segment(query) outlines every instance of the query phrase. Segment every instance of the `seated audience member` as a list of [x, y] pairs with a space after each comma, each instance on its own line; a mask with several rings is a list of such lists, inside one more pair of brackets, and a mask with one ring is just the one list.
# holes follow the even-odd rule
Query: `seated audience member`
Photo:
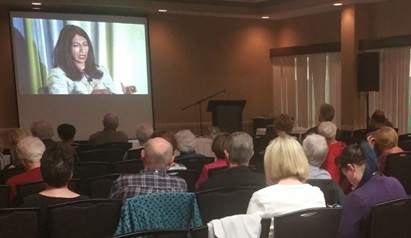
[[215, 136], [212, 143], [211, 148], [216, 157], [216, 161], [212, 163], [204, 165], [200, 174], [199, 178], [196, 183], [195, 186], [196, 189], [199, 189], [201, 184], [208, 179], [208, 174], [210, 169], [219, 168], [228, 166], [227, 160], [224, 152], [226, 143], [229, 136], [229, 134], [227, 133], [220, 133]]
[[[177, 142], [175, 136], [175, 135], [173, 132], [165, 130], [159, 130], [161, 131], [156, 131], [152, 134], [151, 138], [154, 138], [159, 137], [164, 139], [169, 142], [172, 146], [172, 152], [174, 156], [175, 149], [177, 148]], [[187, 169], [185, 165], [178, 163], [174, 162], [176, 161], [174, 159], [169, 166], [167, 170], [183, 170]]]
[[142, 123], [136, 126], [136, 137], [139, 142], [139, 147], [142, 147], [150, 138], [154, 131], [153, 132], [153, 127], [148, 123]]
[[103, 127], [104, 127], [103, 131], [100, 131], [93, 134], [89, 137], [89, 142], [92, 144], [97, 145], [109, 143], [113, 143], [117, 142], [119, 143], [123, 142], [126, 143], [128, 142], [128, 138], [126, 134], [122, 131], [117, 130], [117, 129], [119, 125], [119, 119], [117, 115], [112, 112], [106, 113], [103, 119]]
[[309, 175], [308, 179], [331, 179], [331, 176], [328, 171], [320, 168], [323, 163], [327, 157], [328, 151], [328, 145], [325, 138], [323, 136], [316, 134], [310, 134], [303, 140], [303, 148], [308, 160], [309, 166]]
[[[374, 148], [374, 146], [381, 152], [377, 158], [378, 158], [378, 171], [384, 174], [386, 173], [387, 156], [390, 154], [396, 153], [403, 152], [403, 148], [402, 150], [398, 145], [398, 135], [394, 129], [390, 127], [384, 126], [379, 129], [373, 133], [367, 139], [372, 147]], [[375, 143], [374, 145], [373, 141], [374, 138]]]
[[41, 174], [46, 184], [46, 189], [38, 194], [30, 195], [24, 199], [23, 206], [28, 207], [42, 207], [42, 208], [53, 205], [73, 201], [86, 199], [89, 197], [82, 195], [80, 195], [68, 189], [69, 180], [72, 179], [74, 158], [72, 153], [72, 149], [69, 145], [61, 143], [57, 143], [52, 147], [45, 151], [41, 159], [41, 164], [40, 166]]
[[165, 172], [174, 159], [172, 152], [172, 147], [169, 142], [162, 138], [153, 138], [145, 143], [142, 153], [142, 157], [144, 168], [144, 170], [137, 174], [122, 175], [115, 181], [111, 189], [110, 198], [121, 199], [125, 200], [125, 199], [140, 195], [161, 192], [187, 192], [187, 185], [183, 178], [170, 176]]
[[[326, 207], [324, 195], [319, 188], [304, 183], [308, 177], [309, 171], [309, 166], [308, 161], [301, 146], [297, 140], [290, 136], [286, 135], [281, 135], [272, 141], [267, 148], [265, 153], [264, 160], [266, 180], [268, 187], [262, 189], [254, 193], [248, 205], [247, 214], [255, 215], [259, 215], [263, 218], [272, 218], [275, 216], [299, 210], [318, 207]], [[270, 237], [273, 237], [273, 227], [270, 227]]]
[[[3, 159], [5, 157], [3, 153], [4, 149], [4, 143], [2, 138], [0, 138], [0, 159]], [[1, 166], [0, 169], [3, 169]]]
[[275, 118], [274, 123], [274, 127], [278, 136], [286, 134], [290, 134], [294, 126], [294, 121], [289, 115], [285, 114], [282, 114]]
[[62, 143], [67, 144], [71, 146], [75, 145], [74, 139], [76, 132], [76, 130], [74, 126], [70, 124], [62, 124], [58, 126], [57, 131]]
[[17, 144], [23, 139], [31, 136], [31, 134], [28, 130], [21, 128], [14, 128], [10, 133], [10, 156], [11, 162], [10, 166], [5, 166], [9, 168], [16, 167], [23, 167], [21, 160], [22, 159], [19, 159], [17, 154], [16, 151]]
[[338, 232], [338, 237], [342, 238], [363, 237], [369, 237], [370, 219], [370, 211], [372, 206], [379, 203], [395, 199], [407, 197], [404, 189], [398, 180], [392, 177], [387, 177], [375, 172], [377, 168], [375, 152], [369, 147], [367, 143], [363, 142], [361, 146], [354, 144], [349, 145], [345, 148], [340, 156], [336, 158], [336, 162], [352, 185], [353, 191], [345, 197], [342, 205], [343, 209]]
[[74, 142], [74, 137], [76, 133], [76, 130], [74, 126], [70, 124], [62, 124], [58, 126], [57, 131], [62, 143], [65, 144], [69, 145], [72, 151], [73, 156], [75, 161], [76, 161], [80, 158], [78, 158], [77, 150], [74, 148], [78, 147], [78, 144]]
[[379, 109], [377, 109], [372, 115], [370, 120], [369, 127], [370, 130], [376, 130], [385, 126], [392, 127], [393, 127], [393, 124], [387, 119], [383, 110]]
[[35, 137], [27, 137], [20, 141], [17, 145], [16, 150], [18, 158], [20, 158], [23, 165], [26, 171], [20, 174], [14, 176], [10, 178], [5, 183], [11, 187], [11, 198], [13, 201], [17, 194], [16, 185], [31, 182], [43, 180], [40, 170], [40, 160], [45, 150], [45, 146], [39, 138]]
[[180, 153], [181, 154], [176, 157], [176, 162], [180, 159], [190, 158], [197, 157], [205, 157], [204, 155], [198, 154], [197, 154], [195, 150], [196, 144], [196, 138], [194, 134], [189, 130], [185, 129], [186, 130], [181, 130], [176, 133], [175, 136], [177, 143], [177, 149]]
[[264, 175], [250, 171], [248, 164], [254, 152], [253, 147], [253, 142], [252, 137], [247, 134], [243, 132], [235, 132], [228, 137], [226, 145], [226, 148], [224, 152], [228, 162], [229, 168], [225, 170], [223, 174], [210, 178], [204, 182], [200, 186], [200, 190], [206, 190], [224, 187], [262, 187], [266, 185]]
[[[130, 150], [138, 149], [143, 147], [143, 146], [150, 138], [153, 133], [153, 127], [148, 123], [140, 123], [142, 124], [138, 124], [136, 128], [136, 137], [138, 141], [138, 143], [133, 143], [133, 147]], [[126, 152], [123, 157], [123, 160], [127, 160], [128, 158], [128, 153]]]
[[332, 122], [329, 121], [325, 122], [321, 122], [319, 126], [318, 127], [318, 134], [324, 136], [327, 142], [328, 146], [328, 154], [326, 159], [322, 165], [321, 167], [326, 170], [330, 173], [332, 179], [339, 185], [341, 181], [340, 176], [340, 171], [338, 167], [336, 165], [334, 159], [339, 156], [346, 145], [342, 142], [336, 140], [335, 138], [337, 130], [337, 129], [336, 125]]
[[[335, 111], [332, 105], [325, 103], [321, 105], [319, 112], [319, 117], [318, 119], [319, 123], [333, 120], [335, 116]], [[307, 130], [306, 135], [311, 134], [313, 133], [318, 134], [318, 125]], [[339, 130], [337, 127], [336, 137], [337, 141], [340, 137], [339, 136], [340, 134]]]
[[55, 142], [53, 140], [54, 133], [53, 129], [48, 122], [44, 121], [34, 121], [31, 126], [30, 130], [32, 135], [41, 139], [44, 144], [46, 148], [46, 150], [50, 147], [54, 145]]

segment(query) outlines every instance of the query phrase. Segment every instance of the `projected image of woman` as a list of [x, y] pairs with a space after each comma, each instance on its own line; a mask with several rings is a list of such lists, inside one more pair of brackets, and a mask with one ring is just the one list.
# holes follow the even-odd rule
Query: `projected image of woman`
[[[54, 68], [49, 72], [49, 93], [54, 94], [111, 94], [115, 93], [115, 87], [112, 78], [105, 68], [96, 64], [93, 47], [89, 37], [85, 31], [79, 27], [74, 25], [66, 25], [61, 31], [53, 53], [54, 60], [53, 65]], [[121, 84], [123, 93], [128, 94], [133, 94], [136, 90], [134, 86], [125, 86]]]

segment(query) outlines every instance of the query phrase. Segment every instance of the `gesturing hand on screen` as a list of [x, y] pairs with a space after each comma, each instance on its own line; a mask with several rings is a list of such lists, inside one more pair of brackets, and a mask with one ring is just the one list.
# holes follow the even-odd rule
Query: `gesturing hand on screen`
[[98, 84], [97, 83], [94, 87], [92, 92], [90, 93], [93, 94], [111, 94], [113, 93], [109, 90], [111, 89], [106, 88], [100, 89]]
[[124, 94], [132, 94], [136, 92], [137, 92], [137, 90], [135, 86], [124, 86], [124, 85], [121, 81], [121, 84], [122, 90]]

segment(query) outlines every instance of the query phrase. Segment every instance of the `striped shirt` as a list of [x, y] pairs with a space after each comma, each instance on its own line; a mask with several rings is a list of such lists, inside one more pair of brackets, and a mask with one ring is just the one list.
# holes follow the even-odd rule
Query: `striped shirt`
[[181, 178], [168, 175], [165, 170], [149, 169], [145, 169], [138, 174], [129, 174], [120, 176], [114, 183], [111, 189], [109, 198], [119, 199], [123, 200], [140, 195], [153, 193], [164, 192], [187, 192], [187, 186], [185, 180]]

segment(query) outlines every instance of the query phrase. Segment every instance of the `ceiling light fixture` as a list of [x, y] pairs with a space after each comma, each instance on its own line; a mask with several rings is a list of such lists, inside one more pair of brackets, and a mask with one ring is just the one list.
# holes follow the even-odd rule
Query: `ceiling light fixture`
[[40, 6], [43, 4], [39, 2], [33, 2], [32, 5], [35, 6]]
[[269, 19], [269, 16], [263, 16], [260, 18], [265, 19]]
[[337, 2], [332, 5], [336, 6], [342, 6], [342, 3], [341, 2]]
[[163, 13], [168, 11], [165, 9], [159, 9], [158, 12], [163, 12]]

